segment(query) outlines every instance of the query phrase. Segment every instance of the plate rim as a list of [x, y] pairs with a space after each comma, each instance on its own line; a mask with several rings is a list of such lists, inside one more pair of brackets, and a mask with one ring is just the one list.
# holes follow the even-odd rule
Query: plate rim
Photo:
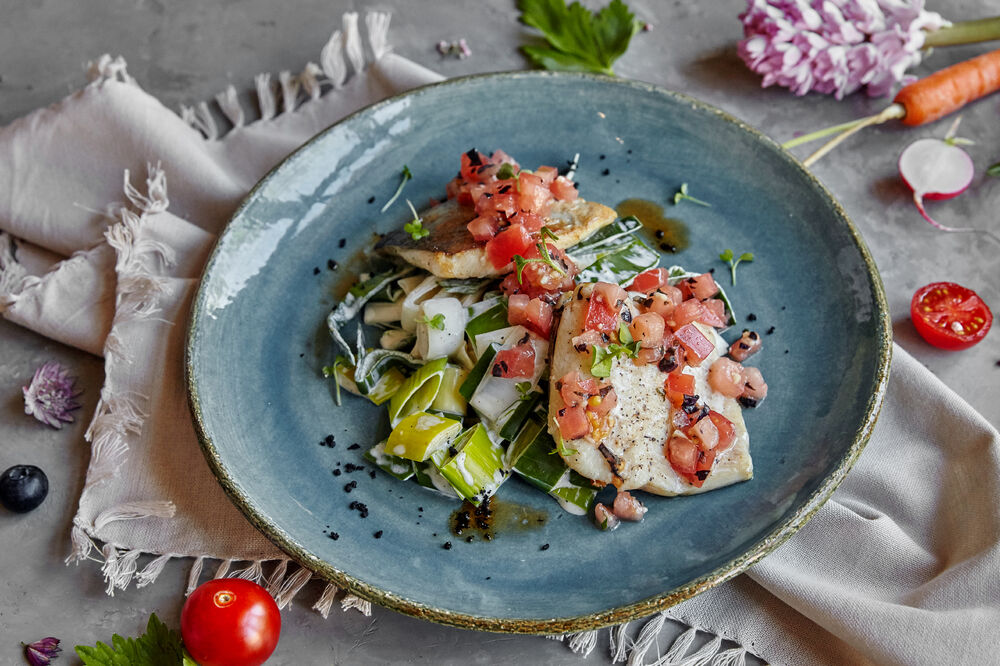
[[[602, 628], [641, 618], [689, 599], [738, 575], [783, 544], [817, 512], [839, 486], [867, 444], [879, 415], [888, 383], [892, 352], [892, 326], [886, 294], [877, 266], [858, 228], [826, 186], [783, 147], [758, 129], [715, 106], [685, 94], [654, 84], [587, 73], [522, 70], [476, 74], [448, 79], [415, 88], [365, 106], [320, 131], [270, 169], [247, 193], [217, 236], [215, 243], [202, 271], [190, 309], [184, 347], [184, 381], [193, 424], [203, 454], [211, 470], [228, 497], [252, 525], [294, 561], [325, 580], [361, 598], [402, 613], [441, 624], [467, 629], [516, 634], [562, 634]], [[198, 334], [199, 313], [206, 297], [205, 279], [215, 264], [223, 240], [235, 220], [250, 206], [259, 190], [300, 155], [335, 128], [365, 114], [409, 97], [431, 94], [435, 90], [495, 79], [512, 80], [521, 79], [574, 79], [587, 84], [616, 85], [669, 97], [714, 115], [748, 133], [775, 152], [784, 161], [800, 171], [832, 205], [835, 213], [844, 223], [866, 267], [876, 305], [877, 355], [875, 385], [851, 444], [834, 469], [793, 515], [776, 526], [748, 551], [688, 583], [641, 600], [584, 615], [544, 618], [503, 618], [452, 611], [392, 593], [358, 579], [313, 555], [294, 541], [288, 533], [259, 513], [237, 479], [230, 476], [205, 425], [193, 363]]]

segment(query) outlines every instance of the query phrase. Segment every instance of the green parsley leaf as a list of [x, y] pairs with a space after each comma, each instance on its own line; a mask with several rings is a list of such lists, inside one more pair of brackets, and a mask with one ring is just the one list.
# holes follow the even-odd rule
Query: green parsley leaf
[[618, 329], [619, 340], [622, 345], [628, 345], [633, 343], [634, 341], [628, 325], [623, 321], [619, 321], [619, 331]]
[[994, 177], [1000, 177], [1000, 162], [992, 165], [986, 171], [987, 175]]
[[749, 252], [743, 252], [738, 259], [734, 260], [734, 252], [730, 249], [726, 249], [718, 256], [721, 260], [728, 263], [730, 267], [732, 284], [735, 286], [736, 282], [736, 267], [742, 262], [751, 262], [755, 259], [753, 253]]
[[684, 200], [690, 201], [693, 203], [707, 207], [711, 207], [711, 204], [693, 197], [688, 194], [688, 183], [682, 183], [678, 192], [673, 196], [673, 202], [675, 205]]
[[499, 180], [503, 180], [515, 178], [516, 176], [513, 166], [509, 163], [506, 162], [501, 165], [500, 169], [496, 172], [496, 178]]
[[393, 195], [379, 211], [383, 213], [391, 206], [400, 195], [406, 183], [412, 178], [412, 174], [406, 165], [404, 165], [401, 175], [401, 182]]
[[406, 200], [407, 203], [413, 215], [413, 219], [408, 223], [404, 225], [404, 231], [410, 234], [413, 240], [419, 240], [429, 235], [430, 231], [423, 227], [423, 221], [418, 215], [410, 200]]
[[112, 638], [112, 646], [99, 642], [94, 647], [86, 646], [76, 646], [74, 650], [85, 666], [197, 666], [183, 648], [180, 635], [161, 622], [156, 615], [152, 613], [147, 624], [146, 633], [136, 638], [124, 638], [116, 634]]
[[549, 47], [525, 46], [521, 49], [535, 65], [550, 70], [586, 71], [614, 76], [612, 65], [627, 49], [633, 35], [642, 28], [642, 23], [638, 21], [625, 3], [620, 0], [614, 0], [595, 14], [578, 2], [566, 5], [565, 0], [518, 0], [522, 22], [541, 31]]
[[590, 371], [593, 376], [601, 378], [605, 378], [609, 377], [614, 358], [621, 356], [628, 357], [635, 357], [638, 349], [639, 343], [632, 341], [629, 334], [630, 341], [626, 344], [610, 343], [607, 347], [593, 346], [592, 351], [591, 367]]
[[522, 401], [530, 400], [532, 397], [532, 383], [528, 381], [519, 382], [515, 385], [519, 395], [519, 400]]
[[424, 317], [417, 320], [418, 322], [426, 324], [429, 327], [438, 330], [444, 330], [445, 326], [445, 316], [443, 313], [439, 313], [430, 318]]

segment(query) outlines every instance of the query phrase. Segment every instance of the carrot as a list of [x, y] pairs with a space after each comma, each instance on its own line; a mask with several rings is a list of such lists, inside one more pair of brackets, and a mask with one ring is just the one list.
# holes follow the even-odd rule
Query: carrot
[[902, 88], [893, 101], [906, 109], [900, 122], [911, 127], [932, 122], [957, 110], [967, 104], [1000, 89], [1000, 48], [945, 68]]
[[909, 126], [917, 126], [937, 120], [980, 98], [1000, 90], [1000, 48], [948, 67], [904, 87], [899, 92], [890, 106], [877, 114], [814, 132], [787, 141], [781, 145], [786, 149], [834, 134], [835, 136], [802, 162], [803, 166], [810, 166], [846, 139], [866, 127], [897, 119]]

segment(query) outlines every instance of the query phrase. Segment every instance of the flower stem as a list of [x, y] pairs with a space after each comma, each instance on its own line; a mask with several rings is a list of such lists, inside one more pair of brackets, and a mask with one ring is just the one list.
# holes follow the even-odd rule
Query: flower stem
[[1000, 17], [958, 22], [948, 26], [926, 33], [924, 48], [974, 43], [992, 40], [1000, 39]]

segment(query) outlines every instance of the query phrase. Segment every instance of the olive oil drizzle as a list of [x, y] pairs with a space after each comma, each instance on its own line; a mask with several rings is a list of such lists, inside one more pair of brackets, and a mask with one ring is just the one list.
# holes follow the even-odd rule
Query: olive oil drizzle
[[666, 216], [664, 209], [661, 205], [648, 200], [637, 198], [630, 198], [619, 203], [616, 207], [616, 211], [620, 217], [634, 216], [642, 222], [644, 232], [654, 247], [662, 252], [671, 253], [676, 253], [687, 248], [690, 243], [687, 226], [680, 220]]

